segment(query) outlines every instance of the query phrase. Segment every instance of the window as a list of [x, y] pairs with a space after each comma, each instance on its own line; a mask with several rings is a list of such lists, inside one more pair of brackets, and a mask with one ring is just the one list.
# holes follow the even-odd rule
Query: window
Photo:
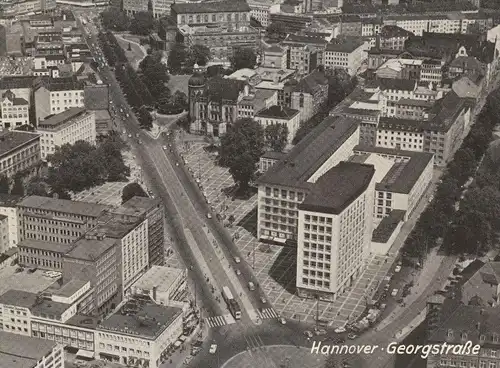
[[304, 107], [304, 96], [301, 92], [299, 99], [299, 107], [302, 108]]

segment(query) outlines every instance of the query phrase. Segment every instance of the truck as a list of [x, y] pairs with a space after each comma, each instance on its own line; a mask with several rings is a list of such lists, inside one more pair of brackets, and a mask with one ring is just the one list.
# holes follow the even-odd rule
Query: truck
[[222, 289], [222, 296], [227, 305], [230, 312], [236, 320], [242, 319], [241, 318], [241, 309], [238, 303], [234, 298], [230, 290], [226, 285]]

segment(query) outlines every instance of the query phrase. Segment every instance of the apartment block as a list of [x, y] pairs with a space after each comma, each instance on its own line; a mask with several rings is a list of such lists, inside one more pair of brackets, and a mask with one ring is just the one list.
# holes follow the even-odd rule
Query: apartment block
[[297, 280], [296, 285], [299, 296], [327, 300], [335, 300], [338, 294], [346, 290], [361, 273], [364, 267], [364, 261], [369, 253], [372, 228], [372, 210], [375, 168], [371, 165], [348, 162], [341, 162], [321, 176], [314, 184], [302, 203], [298, 205], [299, 212], [298, 219]]
[[29, 103], [25, 98], [17, 97], [12, 91], [8, 90], [2, 94], [1, 109], [1, 120], [0, 127], [4, 129], [14, 129], [29, 124]]
[[314, 183], [325, 173], [342, 161], [346, 160], [359, 141], [359, 128], [357, 120], [340, 117], [327, 117], [319, 126], [291, 150], [286, 157], [276, 163], [259, 178], [257, 231], [259, 239], [265, 239], [281, 243], [288, 241], [296, 242], [298, 233], [298, 224], [299, 206], [304, 200]]
[[7, 250], [10, 248], [9, 235], [9, 220], [7, 216], [0, 214], [0, 254], [2, 254]]
[[255, 119], [264, 129], [268, 126], [277, 124], [281, 125], [286, 126], [288, 130], [287, 143], [291, 144], [294, 137], [295, 137], [296, 133], [300, 126], [300, 112], [297, 110], [291, 109], [287, 107], [274, 105], [270, 107], [259, 112], [255, 117]]
[[271, 24], [270, 17], [271, 10], [272, 4], [258, 1], [254, 0], [249, 0], [248, 4], [251, 10], [250, 14], [265, 28], [266, 28]]
[[5, 367], [14, 368], [23, 368], [27, 367], [34, 368], [64, 368], [64, 351], [62, 346], [53, 341], [36, 339], [22, 336], [0, 331], [0, 344], [2, 347], [0, 354], [0, 360]]
[[0, 252], [3, 253], [8, 249], [13, 247], [17, 245], [18, 241], [18, 227], [17, 204], [22, 198], [21, 196], [2, 194], [0, 194], [0, 215], [5, 216], [7, 220], [8, 227], [4, 230], [8, 240], [8, 245], [5, 246], [5, 249], [1, 249]]
[[327, 44], [324, 56], [324, 66], [331, 68], [340, 68], [345, 70], [351, 76], [356, 74], [362, 63], [366, 60], [367, 56], [366, 52], [368, 48], [368, 44], [367, 41], [346, 39], [348, 40], [343, 40], [333, 43]]
[[84, 107], [84, 82], [80, 81], [73, 77], [63, 77], [57, 78], [44, 77], [34, 86], [34, 95], [36, 110], [36, 118], [38, 123], [47, 117], [47, 116], [60, 113], [73, 107]]
[[92, 203], [81, 202], [38, 196], [28, 196], [21, 201], [17, 206], [19, 233], [19, 241], [26, 239], [66, 244], [70, 244], [97, 225], [97, 220], [109, 207]]
[[89, 111], [82, 107], [72, 107], [62, 112], [49, 116], [38, 122], [37, 131], [41, 136], [41, 158], [46, 161], [47, 156], [54, 153], [57, 147], [61, 147], [65, 144], [73, 144], [79, 141], [85, 141], [93, 145], [96, 143], [96, 127], [95, 114], [93, 111]]
[[40, 139], [40, 135], [32, 133], [17, 131], [10, 131], [4, 130], [0, 132], [0, 173], [12, 179], [17, 173], [27, 171], [31, 173], [35, 171], [41, 160]]

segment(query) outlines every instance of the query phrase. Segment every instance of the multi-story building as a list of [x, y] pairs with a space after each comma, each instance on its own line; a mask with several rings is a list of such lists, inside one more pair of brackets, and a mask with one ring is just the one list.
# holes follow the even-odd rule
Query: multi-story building
[[7, 250], [10, 248], [9, 235], [9, 219], [6, 215], [0, 214], [0, 254], [2, 254]]
[[141, 197], [135, 196], [123, 204], [120, 209], [113, 210], [114, 213], [125, 214], [141, 218], [146, 219], [148, 227], [147, 231], [148, 239], [148, 258], [150, 266], [155, 265], [161, 266], [165, 263], [164, 238], [164, 227], [165, 215], [163, 206], [161, 200], [157, 199]]
[[32, 14], [54, 10], [56, 7], [56, 0], [23, 0], [21, 1], [11, 1], [3, 3], [3, 16], [7, 18], [10, 17], [15, 17], [31, 13]]
[[373, 47], [367, 51], [368, 63], [368, 69], [373, 70], [377, 69], [388, 60], [396, 58], [401, 54], [401, 50], [383, 50], [377, 47]]
[[50, 115], [57, 114], [73, 107], [84, 107], [84, 83], [73, 77], [61, 78], [50, 78], [42, 77], [41, 82], [36, 85], [34, 89], [34, 94], [36, 110], [36, 116], [37, 122], [40, 121]]
[[288, 130], [287, 143], [291, 144], [294, 137], [295, 137], [296, 133], [300, 126], [300, 112], [296, 110], [283, 106], [274, 105], [261, 111], [255, 116], [255, 120], [264, 128], [268, 126], [277, 124], [286, 126]]
[[363, 23], [360, 16], [356, 15], [342, 15], [340, 23], [340, 35], [344, 36], [348, 36], [361, 37], [363, 32], [362, 33], [363, 27]]
[[149, 1], [150, 0], [123, 0], [122, 4], [122, 8], [125, 13], [130, 16], [131, 16], [138, 12], [147, 12], [150, 10], [148, 5]]
[[396, 118], [414, 120], [423, 120], [425, 116], [427, 110], [432, 107], [432, 102], [424, 100], [403, 98], [396, 102], [396, 107], [395, 116]]
[[414, 35], [413, 33], [402, 28], [394, 25], [387, 25], [382, 27], [379, 35], [378, 36], [378, 47], [382, 49], [400, 50], [404, 50], [404, 46], [405, 42], [409, 37]]
[[0, 132], [0, 173], [12, 179], [17, 173], [26, 171], [31, 174], [36, 171], [37, 167], [40, 163], [41, 154], [40, 145], [40, 136], [37, 134], [18, 131], [9, 131], [5, 130]]
[[122, 279], [121, 275], [123, 265], [121, 256], [120, 241], [114, 238], [109, 238], [102, 234], [87, 233], [75, 242], [70, 251], [66, 252], [63, 258], [63, 280], [67, 281], [76, 279], [81, 280], [90, 281], [91, 291], [83, 297], [79, 313], [98, 316], [104, 316], [114, 309], [122, 301]]
[[171, 16], [175, 19], [180, 34], [184, 37], [184, 41], [187, 45], [200, 44], [210, 48], [214, 57], [220, 59], [226, 59], [232, 55], [233, 48], [238, 47], [248, 47], [256, 49], [258, 45], [259, 31], [250, 26], [250, 8], [246, 2], [237, 1], [237, 2], [223, 0], [225, 1], [198, 3], [176, 3], [171, 6]]
[[2, 94], [1, 109], [1, 120], [0, 127], [6, 129], [17, 128], [21, 126], [29, 124], [29, 103], [25, 98], [17, 97], [12, 91], [8, 90]]
[[60, 147], [65, 144], [73, 144], [78, 141], [85, 141], [91, 144], [95, 144], [96, 140], [96, 130], [95, 113], [82, 107], [73, 107], [61, 112], [47, 117], [43, 120], [38, 121], [37, 131], [41, 136], [41, 156], [44, 161], [49, 155], [54, 153], [57, 147]]
[[287, 50], [277, 45], [273, 45], [263, 50], [263, 55], [262, 66], [270, 68], [287, 69]]
[[362, 272], [364, 267], [364, 262], [370, 250], [370, 244], [372, 229], [372, 208], [374, 188], [374, 179], [375, 169], [373, 165], [369, 165], [350, 162], [340, 162], [321, 176], [314, 184], [302, 203], [298, 205], [299, 212], [298, 219], [297, 279], [296, 283], [298, 296], [328, 300], [335, 300], [339, 293], [344, 292]]
[[361, 36], [364, 37], [371, 37], [369, 38], [375, 37], [380, 33], [382, 26], [382, 20], [379, 16], [375, 18], [363, 18], [361, 19], [362, 25], [362, 29]]
[[349, 118], [339, 117], [327, 117], [319, 126], [289, 152], [287, 156], [272, 166], [259, 178], [257, 233], [259, 239], [267, 239], [283, 243], [289, 239], [296, 242], [298, 231], [298, 208], [318, 178], [342, 161], [346, 160], [359, 140], [359, 130], [358, 121]]
[[287, 69], [295, 69], [299, 75], [306, 75], [312, 72], [317, 66], [324, 63], [324, 53], [327, 43], [325, 39], [320, 37], [312, 37], [300, 35], [289, 34], [285, 40], [281, 44], [281, 46], [287, 49]]
[[367, 56], [366, 52], [368, 48], [368, 44], [366, 41], [355, 39], [347, 39], [336, 42], [329, 43], [326, 47], [324, 55], [324, 66], [331, 68], [340, 68], [345, 70], [351, 76], [356, 74], [362, 63], [366, 60]]
[[37, 268], [59, 272], [62, 272], [63, 266], [63, 256], [72, 248], [73, 244], [52, 242], [30, 239], [25, 239], [17, 244], [18, 250], [18, 261], [20, 265], [27, 267]]
[[313, 20], [313, 16], [304, 14], [293, 14], [281, 12], [271, 12], [270, 19], [271, 23], [275, 23], [279, 22], [284, 24], [288, 34], [294, 34], [302, 31], [306, 29], [312, 24]]
[[4, 249], [0, 250], [0, 252], [4, 252], [8, 249], [16, 246], [18, 242], [18, 230], [17, 203], [21, 200], [22, 196], [10, 195], [5, 194], [0, 196], [0, 215], [7, 217], [7, 222], [8, 226], [5, 231], [7, 235], [8, 244]]
[[328, 91], [329, 87], [328, 80], [325, 74], [318, 70], [317, 69], [299, 81], [298, 84], [294, 85], [291, 93], [290, 106], [292, 109], [299, 110], [301, 115], [299, 120], [302, 122], [309, 120], [313, 116], [324, 106], [328, 99]]
[[56, 368], [65, 368], [63, 346], [54, 341], [36, 339], [0, 331], [0, 344], [2, 347], [0, 354], [0, 359], [5, 366], [11, 368], [23, 368], [27, 367], [34, 368], [45, 368], [49, 367]]
[[270, 17], [272, 4], [267, 3], [254, 0], [249, 0], [248, 4], [251, 10], [251, 16], [257, 20], [263, 27], [267, 28], [270, 24]]
[[238, 109], [238, 118], [252, 118], [261, 111], [270, 107], [278, 104], [278, 91], [268, 90], [255, 89], [255, 92], [250, 92], [248, 96], [243, 96], [237, 105]]
[[427, 59], [422, 61], [420, 73], [420, 81], [425, 82], [430, 82], [435, 83], [438, 85], [442, 83], [443, 77], [442, 66], [443, 68], [444, 63], [439, 60]]
[[420, 120], [382, 117], [380, 119], [377, 131], [377, 137], [376, 146], [386, 148], [399, 149], [411, 151], [422, 152], [424, 145], [424, 128]]
[[32, 240], [38, 240], [66, 244], [70, 244], [80, 237], [86, 232], [97, 225], [97, 220], [108, 208], [107, 206], [91, 203], [81, 202], [37, 196], [28, 196], [18, 203], [17, 207], [19, 231], [19, 242], [25, 239]]

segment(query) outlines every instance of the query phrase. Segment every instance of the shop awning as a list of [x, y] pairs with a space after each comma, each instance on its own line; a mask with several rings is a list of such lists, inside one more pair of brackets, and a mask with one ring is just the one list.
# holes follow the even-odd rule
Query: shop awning
[[90, 359], [94, 359], [95, 355], [95, 353], [93, 352], [80, 349], [77, 353], [76, 356], [78, 357], [82, 357]]

